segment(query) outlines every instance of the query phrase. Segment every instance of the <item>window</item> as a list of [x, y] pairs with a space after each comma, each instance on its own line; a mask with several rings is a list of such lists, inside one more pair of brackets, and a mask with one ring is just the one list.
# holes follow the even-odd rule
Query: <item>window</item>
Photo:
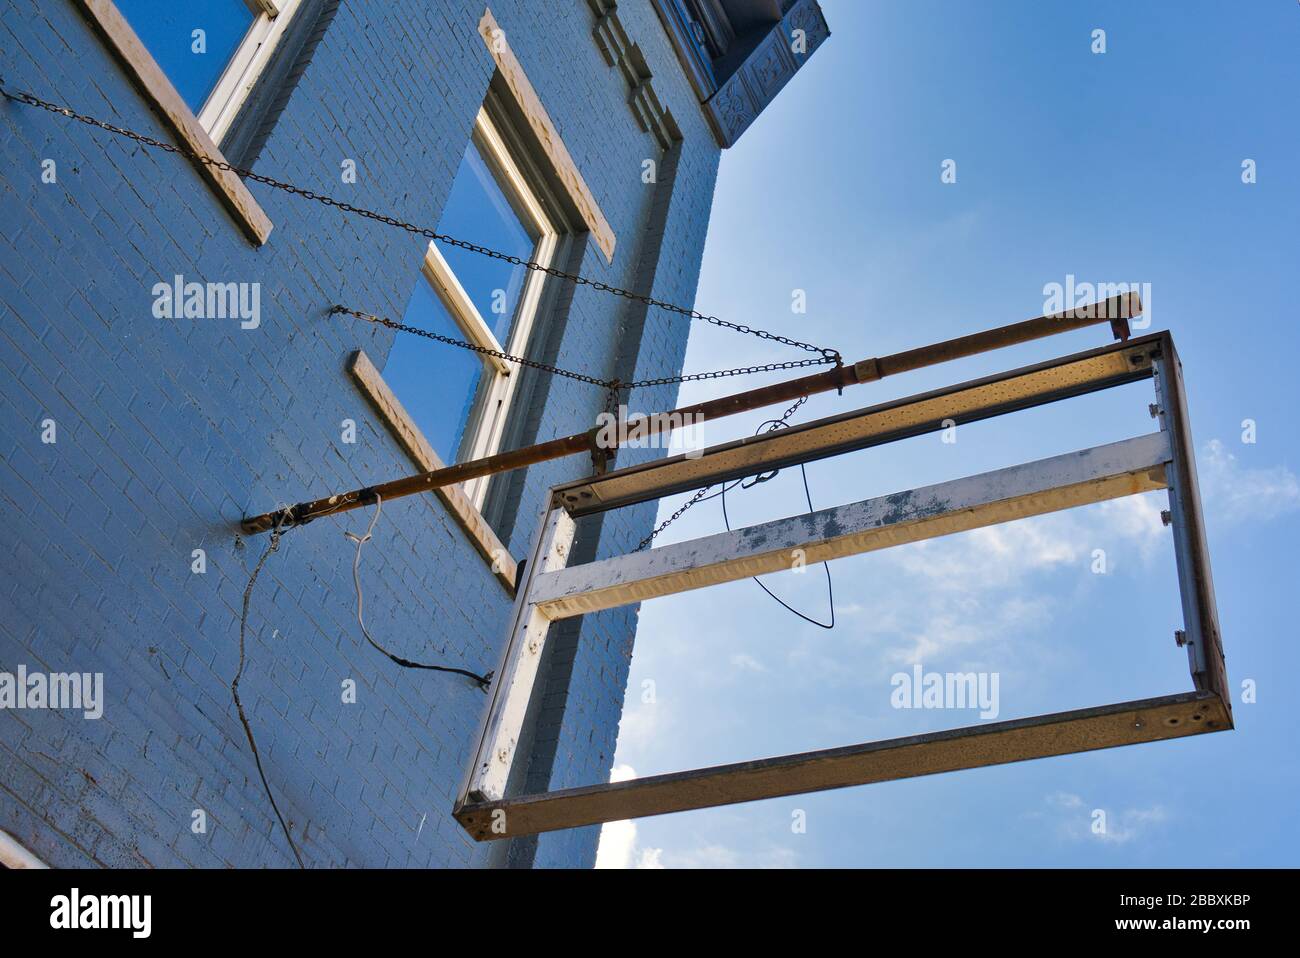
[[220, 143], [262, 72], [302, 0], [187, 0], [181, 4], [171, 0], [117, 0], [117, 7], [214, 142]]
[[[519, 369], [503, 361], [464, 350], [398, 336], [383, 372], [384, 379], [443, 461], [448, 464], [482, 457], [497, 452]], [[537, 271], [435, 242], [427, 247], [420, 275], [408, 300], [404, 323], [514, 355], [526, 355], [545, 276]], [[458, 168], [437, 231], [548, 266], [555, 252], [559, 231], [543, 207], [536, 178], [529, 175], [507, 143], [505, 126], [480, 109], [473, 134]], [[487, 492], [485, 478], [465, 483], [464, 492], [478, 508]]]

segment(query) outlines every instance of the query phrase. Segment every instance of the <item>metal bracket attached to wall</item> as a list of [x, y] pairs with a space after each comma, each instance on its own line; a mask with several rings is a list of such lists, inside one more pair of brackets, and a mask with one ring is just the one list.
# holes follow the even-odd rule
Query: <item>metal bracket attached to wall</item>
[[[1233, 724], [1179, 360], [1170, 334], [1164, 332], [707, 449], [702, 455], [659, 460], [553, 488], [518, 592], [511, 630], [474, 755], [453, 814], [476, 840], [491, 840], [620, 820], [1226, 730]], [[1167, 489], [1193, 690], [1154, 698], [722, 766], [538, 794], [510, 795], [519, 744], [550, 623], [560, 619], [789, 568], [794, 549], [814, 563], [1159, 489]], [[578, 517], [933, 432], [948, 424], [973, 422], [1146, 379], [1155, 381], [1160, 431], [1081, 451], [570, 568], [567, 559]]]

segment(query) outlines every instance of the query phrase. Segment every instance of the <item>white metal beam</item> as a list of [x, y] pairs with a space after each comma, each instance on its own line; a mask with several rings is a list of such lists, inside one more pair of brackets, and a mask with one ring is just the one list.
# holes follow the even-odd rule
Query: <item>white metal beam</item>
[[524, 580], [519, 584], [510, 638], [491, 688], [491, 701], [467, 784], [462, 791], [463, 798], [500, 799], [505, 792], [548, 633], [550, 620], [529, 597], [529, 586], [542, 572], [564, 568], [575, 536], [575, 522], [562, 508], [547, 511], [540, 526], [533, 552], [524, 570]]
[[1160, 432], [978, 475], [779, 520], [664, 547], [539, 574], [530, 583], [528, 596], [539, 612], [551, 619], [573, 616], [712, 585], [791, 568], [796, 559], [814, 563], [1166, 487], [1164, 464], [1172, 459], [1167, 434]]

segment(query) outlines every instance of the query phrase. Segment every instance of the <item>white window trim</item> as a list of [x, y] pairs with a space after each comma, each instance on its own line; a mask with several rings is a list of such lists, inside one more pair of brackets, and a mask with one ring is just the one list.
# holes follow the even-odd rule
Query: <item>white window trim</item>
[[[434, 242], [429, 242], [422, 271], [468, 341], [481, 347], [520, 356], [526, 349], [537, 315], [545, 274], [529, 269], [507, 342], [500, 344]], [[519, 205], [516, 210], [538, 236], [531, 259], [544, 266], [549, 265], [560, 236], [486, 110], [480, 108], [475, 125], [476, 142], [495, 173], [500, 174], [507, 197]], [[458, 460], [480, 459], [498, 451], [518, 379], [516, 366], [492, 357], [483, 357], [487, 382], [482, 385], [464, 431]], [[481, 509], [486, 499], [488, 476], [464, 482], [463, 491], [476, 508]]]
[[245, 0], [257, 16], [196, 118], [215, 142], [220, 143], [260, 77], [277, 45], [303, 0]]

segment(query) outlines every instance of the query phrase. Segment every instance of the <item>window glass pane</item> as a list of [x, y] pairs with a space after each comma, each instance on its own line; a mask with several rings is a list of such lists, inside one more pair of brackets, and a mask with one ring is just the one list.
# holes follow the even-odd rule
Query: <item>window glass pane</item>
[[[385, 380], [446, 465], [456, 462], [459, 448], [484, 366], [477, 354], [453, 346], [415, 339], [399, 332], [382, 373]], [[464, 335], [421, 272], [404, 315], [404, 323], [461, 340]]]
[[[240, 0], [117, 0], [118, 8], [162, 70], [196, 115], [201, 109], [255, 18], [248, 4]], [[196, 52], [195, 30], [203, 30], [202, 52]]]
[[[470, 142], [454, 181], [438, 228], [440, 232], [525, 259], [531, 258], [536, 240], [515, 212], [475, 143]], [[482, 318], [502, 346], [506, 345], [527, 272], [526, 268], [440, 243], [438, 248], [467, 292]]]

